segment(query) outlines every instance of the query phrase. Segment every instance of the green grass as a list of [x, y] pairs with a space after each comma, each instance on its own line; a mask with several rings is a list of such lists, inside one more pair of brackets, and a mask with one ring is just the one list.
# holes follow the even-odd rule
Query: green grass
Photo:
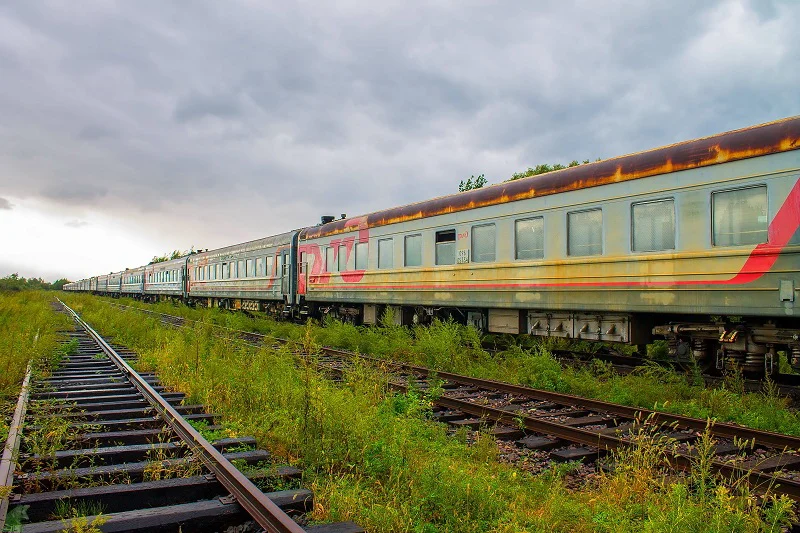
[[[238, 434], [252, 434], [277, 457], [299, 465], [304, 471], [304, 483], [315, 491], [314, 520], [354, 520], [370, 531], [456, 532], [589, 531], [779, 531], [791, 517], [786, 500], [758, 500], [737, 480], [722, 485], [700, 461], [689, 477], [675, 477], [661, 468], [666, 450], [644, 437], [635, 448], [617, 458], [617, 464], [628, 466], [599, 474], [596, 482], [576, 491], [566, 488], [566, 468], [555, 468], [543, 476], [532, 476], [499, 462], [494, 441], [486, 435], [470, 446], [447, 435], [445, 426], [428, 420], [429, 400], [418, 393], [399, 395], [388, 392], [385, 375], [363, 366], [349, 370], [342, 384], [335, 385], [319, 376], [311, 363], [301, 364], [287, 350], [255, 349], [229, 338], [213, 336], [207, 324], [179, 331], [161, 325], [155, 318], [119, 311], [83, 295], [69, 295], [68, 300], [98, 331], [139, 352], [141, 369], [155, 369], [164, 384], [187, 393], [190, 402], [201, 402], [225, 416], [226, 425]], [[396, 356], [418, 363], [417, 356], [440, 365], [464, 365], [476, 372], [499, 372], [514, 368], [513, 377], [564, 390], [577, 384], [547, 355], [512, 352], [494, 361], [487, 355], [464, 353], [463, 345], [474, 341], [474, 334], [448, 323], [421, 334], [393, 328], [386, 332], [388, 340], [380, 340], [378, 332], [337, 325], [324, 331], [275, 325], [259, 320], [247, 328], [246, 320], [234, 315], [176, 308], [180, 313], [224, 321], [233, 327], [290, 334], [297, 339], [321, 334], [366, 352], [367, 342], [385, 343], [387, 357], [401, 339], [409, 341]], [[653, 376], [638, 376], [643, 380], [654, 380]]]
[[[431, 326], [408, 328], [394, 325], [388, 320], [380, 327], [359, 327], [336, 321], [327, 321], [324, 327], [312, 327], [312, 333], [315, 343], [350, 350], [383, 358], [427, 366], [433, 369], [504, 381], [552, 391], [579, 395], [622, 404], [701, 418], [710, 418], [723, 422], [731, 422], [754, 428], [800, 436], [800, 414], [789, 407], [789, 401], [769, 389], [764, 393], [744, 393], [736, 379], [728, 380], [725, 388], [711, 389], [692, 384], [690, 379], [652, 364], [627, 375], [620, 375], [598, 360], [593, 366], [578, 368], [563, 365], [548, 350], [549, 343], [527, 338], [520, 342], [505, 342], [508, 348], [493, 355], [481, 349], [480, 337], [476, 330], [450, 322], [436, 322]], [[263, 317], [251, 318], [244, 314], [213, 309], [196, 309], [168, 303], [149, 305], [129, 300], [122, 300], [126, 304], [218, 325], [302, 341], [306, 327]], [[655, 356], [659, 348], [657, 344], [652, 347]]]
[[65, 316], [56, 314], [50, 306], [54, 298], [53, 294], [40, 291], [32, 291], [8, 292], [0, 291], [0, 352], [0, 442], [4, 443], [8, 433], [8, 428], [28, 363], [33, 361], [35, 369], [38, 373], [44, 372], [73, 347], [69, 345], [59, 348], [61, 339], [57, 333], [59, 329], [67, 329], [71, 323]]

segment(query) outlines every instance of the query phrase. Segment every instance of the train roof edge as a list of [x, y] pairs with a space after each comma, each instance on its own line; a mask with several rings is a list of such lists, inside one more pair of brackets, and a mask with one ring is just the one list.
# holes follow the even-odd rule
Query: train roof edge
[[339, 220], [320, 226], [305, 228], [301, 233], [301, 239], [317, 238], [370, 227], [380, 226], [553, 194], [719, 164], [776, 153], [800, 149], [800, 115], [771, 122], [665, 146], [544, 174], [501, 183], [486, 187], [374, 212], [366, 215]]

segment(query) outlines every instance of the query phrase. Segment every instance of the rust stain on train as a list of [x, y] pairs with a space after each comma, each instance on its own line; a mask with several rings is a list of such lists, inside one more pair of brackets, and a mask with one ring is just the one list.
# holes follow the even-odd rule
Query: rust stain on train
[[[375, 212], [364, 216], [367, 227], [375, 227], [537, 197], [632, 180], [673, 172], [697, 168], [792, 150], [800, 149], [800, 115], [769, 123], [666, 146], [655, 149], [561, 170], [421, 202]], [[299, 238], [308, 239], [334, 235], [359, 229], [363, 224], [354, 225], [349, 218], [303, 230]]]

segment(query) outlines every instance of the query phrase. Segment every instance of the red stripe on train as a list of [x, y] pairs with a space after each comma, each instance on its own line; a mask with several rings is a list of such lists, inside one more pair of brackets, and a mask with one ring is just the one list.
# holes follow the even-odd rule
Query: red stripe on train
[[327, 285], [325, 289], [337, 290], [346, 289], [393, 290], [402, 289], [494, 289], [564, 287], [657, 287], [679, 285], [738, 285], [753, 282], [761, 277], [770, 270], [779, 257], [780, 253], [800, 227], [800, 180], [798, 180], [768, 227], [768, 242], [757, 245], [750, 254], [739, 272], [728, 280], [695, 280], [639, 282], [582, 282], [560, 283], [498, 283], [392, 285], [367, 285], [363, 284], [353, 285]]

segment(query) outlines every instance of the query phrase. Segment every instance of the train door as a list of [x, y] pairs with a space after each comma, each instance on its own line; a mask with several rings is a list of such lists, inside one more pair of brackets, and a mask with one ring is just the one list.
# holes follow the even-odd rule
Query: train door
[[[282, 252], [281, 256], [282, 258], [281, 264], [282, 268], [281, 277], [281, 294], [284, 296], [290, 296], [290, 279], [291, 265], [289, 259], [289, 250]], [[290, 303], [292, 301], [286, 300]]]

